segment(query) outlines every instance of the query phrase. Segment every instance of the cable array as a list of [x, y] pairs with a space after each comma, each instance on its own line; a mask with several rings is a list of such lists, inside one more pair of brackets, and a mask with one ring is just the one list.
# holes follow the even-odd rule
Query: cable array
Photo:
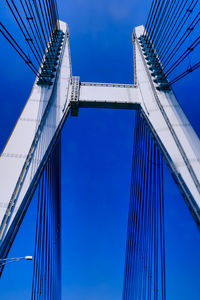
[[[169, 84], [173, 84], [188, 74], [197, 69], [200, 65], [199, 56], [198, 54], [200, 42], [200, 4], [199, 0], [185, 0], [181, 1], [175, 0], [165, 0], [161, 1], [157, 0], [153, 0], [147, 19], [143, 36], [146, 42], [149, 42], [155, 51], [157, 58], [161, 64], [162, 68], [160, 74], [162, 73], [161, 81], [168, 77], [169, 77]], [[194, 60], [195, 64], [192, 64], [192, 60]]]
[[8, 7], [15, 21], [21, 35], [22, 39], [21, 44], [16, 40], [16, 33], [14, 34], [10, 33], [6, 26], [0, 23], [0, 31], [10, 44], [25, 62], [33, 72], [37, 75], [39, 66], [44, 59], [44, 55], [47, 48], [48, 44], [52, 37], [55, 31], [59, 30], [59, 21], [58, 13], [57, 4], [56, 0], [40, 0], [36, 1], [26, 0], [5, 0]]
[[135, 123], [134, 144], [133, 149], [132, 170], [130, 200], [127, 236], [126, 255], [123, 294], [123, 300], [132, 300], [159, 299], [166, 300], [165, 258], [164, 212], [163, 183], [163, 162], [162, 157], [147, 127], [142, 118], [140, 111], [138, 111], [136, 117]]
[[32, 300], [53, 299], [61, 299], [61, 255], [60, 226], [60, 204], [61, 194], [60, 190], [61, 166], [61, 141], [60, 137], [49, 159], [40, 180], [38, 190], [38, 200], [37, 219], [35, 245], [34, 264], [32, 287]]

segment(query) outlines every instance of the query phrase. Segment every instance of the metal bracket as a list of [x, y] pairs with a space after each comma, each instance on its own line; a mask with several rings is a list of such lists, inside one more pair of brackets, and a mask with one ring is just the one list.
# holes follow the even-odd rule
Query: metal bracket
[[72, 79], [72, 89], [70, 102], [71, 110], [71, 116], [78, 116], [79, 101], [80, 85], [80, 77], [76, 76], [73, 76]]

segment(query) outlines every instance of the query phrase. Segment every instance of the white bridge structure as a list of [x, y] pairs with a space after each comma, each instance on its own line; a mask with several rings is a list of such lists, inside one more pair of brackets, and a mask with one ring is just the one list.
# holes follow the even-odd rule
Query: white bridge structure
[[200, 225], [200, 141], [180, 106], [171, 88], [161, 88], [152, 75], [152, 71], [144, 54], [140, 38], [145, 30], [143, 26], [136, 27], [133, 33], [134, 65], [134, 84], [120, 84], [81, 82], [79, 78], [72, 75], [72, 70], [70, 54], [69, 33], [67, 24], [60, 21], [60, 30], [64, 33], [64, 37], [57, 65], [54, 69], [54, 76], [50, 84], [38, 84], [38, 78], [36, 78], [31, 94], [7, 143], [0, 157], [0, 257], [6, 257], [22, 221], [30, 202], [45, 164], [69, 114], [77, 117], [79, 108], [119, 108], [140, 110], [142, 116], [159, 148], [172, 175], [198, 226]]

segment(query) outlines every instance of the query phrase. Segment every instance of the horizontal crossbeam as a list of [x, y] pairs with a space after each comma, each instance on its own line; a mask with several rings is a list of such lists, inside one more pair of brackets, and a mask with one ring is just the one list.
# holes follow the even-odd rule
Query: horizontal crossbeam
[[116, 108], [137, 109], [140, 105], [138, 92], [139, 92], [137, 87], [133, 85], [125, 84], [121, 84], [99, 83], [87, 83], [81, 82], [80, 86], [79, 107], [97, 108], [101, 107], [102, 108]]

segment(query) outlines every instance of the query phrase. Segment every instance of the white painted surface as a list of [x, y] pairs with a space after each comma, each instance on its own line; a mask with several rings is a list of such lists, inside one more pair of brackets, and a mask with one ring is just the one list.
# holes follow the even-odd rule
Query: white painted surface
[[111, 103], [116, 104], [116, 106], [120, 104], [129, 104], [138, 103], [139, 105], [138, 98], [138, 89], [132, 85], [118, 84], [114, 84], [92, 83], [81, 83], [80, 90], [80, 94], [79, 99], [80, 105], [85, 102], [91, 102], [104, 103], [104, 104], [106, 108], [106, 103]]
[[[138, 40], [136, 39], [136, 67], [138, 86], [140, 90], [140, 94], [142, 99], [141, 104], [144, 111], [151, 125], [156, 132], [161, 142], [164, 149], [172, 161], [171, 167], [174, 168], [173, 172], [175, 176], [181, 176], [183, 180], [184, 184], [191, 193], [191, 198], [186, 200], [190, 202], [190, 204], [195, 203], [197, 211], [192, 211], [200, 217], [200, 199], [200, 141], [177, 101], [172, 90], [166, 91], [158, 91], [156, 88], [157, 84], [153, 82], [151, 75], [141, 50]], [[140, 26], [135, 29], [135, 36], [138, 37], [144, 32], [144, 26]]]
[[[19, 119], [9, 139], [7, 144], [0, 157], [0, 224], [1, 233], [0, 237], [2, 243], [25, 196], [42, 161], [47, 150], [69, 104], [70, 85], [71, 73], [71, 63], [69, 49], [69, 37], [67, 24], [60, 22], [60, 29], [65, 33], [65, 37], [60, 57], [60, 61], [56, 73], [55, 85], [48, 87], [44, 87], [38, 86], [35, 81], [31, 94]], [[48, 104], [48, 111], [46, 111], [46, 118], [41, 128], [41, 132], [37, 131], [44, 119], [44, 114]], [[38, 140], [36, 141], [35, 137], [38, 133]], [[28, 162], [28, 159], [31, 152], [31, 156]], [[10, 214], [8, 219], [6, 214]], [[24, 169], [25, 164], [26, 168]]]

